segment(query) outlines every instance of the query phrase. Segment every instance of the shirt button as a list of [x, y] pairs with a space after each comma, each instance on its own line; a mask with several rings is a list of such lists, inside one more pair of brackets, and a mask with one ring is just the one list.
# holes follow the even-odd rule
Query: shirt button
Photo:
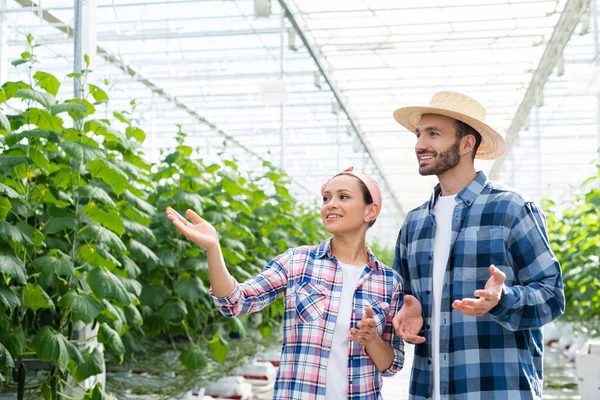
[[353, 381], [351, 380], [350, 379], [349, 384], [353, 384]]
[[427, 295], [430, 295], [431, 292], [428, 290], [426, 292]]
[[432, 256], [428, 256], [428, 260], [432, 260]]
[[430, 329], [430, 325], [428, 323], [426, 326], [427, 331], [428, 330]]
[[428, 365], [431, 365], [433, 363], [431, 362], [433, 361], [429, 360], [427, 361]]

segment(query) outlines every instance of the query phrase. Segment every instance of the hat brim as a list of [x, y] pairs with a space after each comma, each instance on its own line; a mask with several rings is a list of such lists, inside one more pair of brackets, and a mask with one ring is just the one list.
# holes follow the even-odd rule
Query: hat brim
[[437, 114], [447, 116], [463, 122], [469, 125], [481, 135], [482, 139], [480, 146], [475, 157], [480, 159], [489, 160], [495, 159], [501, 157], [506, 151], [507, 146], [503, 137], [491, 127], [479, 120], [464, 114], [440, 108], [419, 106], [417, 107], [405, 107], [397, 109], [394, 113], [394, 119], [400, 124], [410, 130], [414, 134], [423, 114]]

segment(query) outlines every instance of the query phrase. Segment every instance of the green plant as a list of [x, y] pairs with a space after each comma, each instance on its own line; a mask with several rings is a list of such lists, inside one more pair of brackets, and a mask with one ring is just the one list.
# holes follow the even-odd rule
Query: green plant
[[[33, 38], [28, 36], [29, 49], [13, 65], [27, 68], [28, 81], [5, 82], [0, 91], [0, 104], [22, 110], [6, 115], [0, 113], [0, 270], [2, 277], [0, 284], [0, 379], [6, 387], [16, 387], [19, 400], [25, 396], [25, 364], [31, 357], [50, 364], [50, 373], [45, 381], [26, 386], [31, 395], [56, 398], [66, 386], [69, 373], [78, 383], [105, 370], [101, 352], [88, 350], [80, 351], [78, 345], [92, 338], [73, 340], [75, 323], [92, 324], [98, 330], [97, 339], [122, 360], [125, 349], [120, 335], [143, 323], [137, 307], [141, 286], [135, 279], [140, 270], [136, 263], [156, 256], [136, 240], [148, 234], [148, 224], [155, 209], [144, 200], [144, 189], [154, 185], [149, 178], [150, 166], [141, 160], [138, 149], [144, 138], [139, 129], [128, 125], [124, 132], [113, 127], [108, 119], [94, 119], [95, 109], [108, 101], [108, 95], [99, 87], [87, 84], [88, 61], [84, 70], [69, 74], [68, 78], [77, 79], [86, 90], [86, 98], [57, 101], [60, 83], [51, 73], [34, 70], [37, 62]], [[98, 386], [85, 393], [79, 388], [71, 389], [83, 396], [104, 396]], [[114, 116], [125, 123], [123, 112]], [[12, 374], [15, 384], [9, 381]]]
[[558, 206], [552, 201], [546, 198], [544, 205], [547, 217], [549, 236], [551, 246], [562, 266], [566, 304], [565, 314], [562, 318], [580, 323], [590, 334], [598, 335], [600, 326], [600, 165], [598, 165], [596, 174], [585, 181], [580, 192], [569, 202], [561, 213], [557, 212]]
[[[191, 344], [181, 355], [180, 360], [190, 371], [206, 366], [205, 348], [221, 363], [227, 355], [227, 341], [231, 338], [244, 338], [249, 327], [248, 319], [255, 317], [225, 318], [220, 315], [209, 296], [209, 284], [205, 252], [179, 234], [166, 217], [165, 212], [168, 206], [183, 212], [187, 209], [193, 209], [215, 226], [219, 233], [225, 259], [232, 274], [241, 282], [261, 271], [271, 258], [290, 247], [321, 241], [325, 236], [324, 230], [314, 211], [300, 206], [293, 200], [288, 190], [289, 183], [286, 176], [269, 163], [263, 163], [264, 173], [251, 176], [240, 172], [234, 160], [224, 160], [218, 164], [205, 165], [202, 160], [192, 158], [193, 149], [185, 144], [186, 135], [180, 128], [176, 138], [177, 146], [173, 152], [165, 156], [154, 177], [158, 189], [149, 201], [157, 207], [158, 211], [151, 226], [157, 242], [148, 244], [159, 257], [159, 263], [147, 265], [142, 277], [143, 287], [141, 297], [146, 331], [153, 335], [165, 334], [174, 339], [184, 337]], [[280, 299], [262, 312], [262, 320], [256, 327], [267, 338], [283, 316], [283, 305]]]

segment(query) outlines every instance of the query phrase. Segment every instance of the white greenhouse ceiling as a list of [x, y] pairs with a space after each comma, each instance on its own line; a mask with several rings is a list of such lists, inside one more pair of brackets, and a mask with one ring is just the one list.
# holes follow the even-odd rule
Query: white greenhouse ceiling
[[[146, 153], [156, 161], [159, 150], [174, 146], [175, 124], [181, 124], [193, 146], [198, 146], [202, 157], [216, 157], [226, 137], [228, 141], [226, 152], [236, 157], [245, 169], [258, 169], [263, 158], [282, 166], [293, 178], [296, 192], [303, 201], [317, 202], [322, 181], [351, 164], [374, 175], [384, 189], [384, 212], [373, 231], [387, 244], [393, 243], [404, 214], [427, 199], [436, 179], [418, 176], [413, 135], [395, 123], [391, 115], [398, 106], [427, 104], [434, 93], [443, 90], [459, 91], [477, 99], [487, 108], [489, 124], [513, 140], [526, 122], [531, 107], [542, 94], [543, 85], [562, 54], [563, 49], [590, 2], [582, 0], [433, 0], [405, 1], [377, 0], [289, 0], [165, 1], [143, 0], [86, 0], [84, 4], [84, 31], [93, 34], [86, 41], [88, 52], [97, 45], [93, 79], [111, 81], [111, 110], [127, 109], [130, 99], [136, 99], [141, 126], [147, 131]], [[5, 0], [2, 12], [2, 79], [19, 79], [25, 72], [6, 64], [23, 52], [26, 34], [31, 33], [42, 46], [39, 50], [40, 67], [60, 77], [72, 71], [74, 14], [73, 0], [45, 0], [39, 4], [26, 0]], [[494, 163], [477, 161], [476, 168], [490, 172]]]

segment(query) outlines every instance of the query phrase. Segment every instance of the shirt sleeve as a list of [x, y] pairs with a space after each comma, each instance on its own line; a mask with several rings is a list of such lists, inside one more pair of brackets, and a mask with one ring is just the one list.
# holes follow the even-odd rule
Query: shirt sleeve
[[286, 268], [289, 258], [289, 251], [282, 254], [268, 263], [261, 272], [242, 283], [236, 282], [233, 292], [227, 296], [220, 298], [215, 296], [211, 286], [210, 295], [213, 301], [222, 314], [228, 317], [253, 313], [261, 310], [276, 300], [285, 289], [287, 285], [287, 273]]
[[408, 227], [407, 227], [406, 219], [398, 235], [395, 250], [395, 254], [393, 264], [393, 269], [398, 272], [400, 276], [401, 288], [405, 294], [412, 294], [410, 283], [407, 252], [407, 235]]
[[404, 362], [404, 342], [396, 334], [392, 322], [395, 315], [399, 310], [400, 305], [401, 291], [402, 286], [398, 283], [390, 304], [390, 311], [387, 316], [386, 322], [382, 338], [386, 344], [388, 344], [394, 351], [394, 359], [392, 365], [386, 370], [382, 372], [382, 376], [393, 376], [403, 368]]
[[538, 208], [531, 202], [527, 202], [522, 208], [515, 219], [510, 231], [507, 246], [511, 257], [514, 263], [513, 267], [518, 285], [506, 286], [500, 301], [490, 312], [493, 318], [505, 328], [512, 331], [534, 328], [538, 328], [552, 321], [564, 312], [565, 302], [560, 264], [550, 248], [544, 217]]

